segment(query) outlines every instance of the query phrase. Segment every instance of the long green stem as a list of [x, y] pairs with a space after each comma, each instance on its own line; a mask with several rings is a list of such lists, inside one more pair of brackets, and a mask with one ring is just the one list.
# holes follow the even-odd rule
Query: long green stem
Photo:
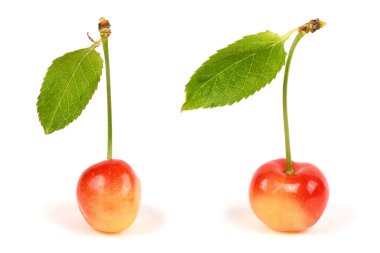
[[110, 69], [109, 59], [108, 42], [108, 38], [106, 38], [102, 37], [102, 42], [105, 60], [106, 77], [107, 91], [107, 105], [108, 125], [108, 136], [107, 155], [107, 159], [112, 159], [112, 109], [111, 94], [111, 90]]
[[288, 115], [287, 108], [287, 93], [288, 79], [290, 66], [293, 54], [294, 51], [298, 43], [306, 33], [302, 31], [300, 31], [295, 38], [290, 48], [285, 67], [285, 71], [283, 83], [283, 110], [284, 130], [285, 136], [286, 158], [286, 168], [284, 172], [287, 174], [293, 174], [295, 171], [292, 166], [291, 159], [290, 136], [289, 131]]

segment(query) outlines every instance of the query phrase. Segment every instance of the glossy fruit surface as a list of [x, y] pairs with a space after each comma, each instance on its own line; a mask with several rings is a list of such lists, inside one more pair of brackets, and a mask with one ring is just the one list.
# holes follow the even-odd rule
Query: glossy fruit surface
[[109, 233], [119, 232], [130, 226], [135, 219], [139, 208], [141, 196], [141, 189], [140, 182], [130, 166], [125, 162], [121, 160], [111, 159], [93, 165], [83, 172], [78, 182], [77, 189], [77, 199], [79, 207], [86, 221], [96, 230]]
[[249, 196], [251, 207], [254, 212], [260, 220], [273, 229], [284, 232], [299, 232], [307, 229], [316, 223], [324, 211], [328, 201], [329, 191], [327, 182], [321, 171], [315, 166], [309, 163], [300, 163], [292, 162], [292, 166], [295, 171], [294, 174], [285, 174], [286, 163], [286, 159], [278, 159], [266, 163], [257, 169], [252, 179], [249, 190]]

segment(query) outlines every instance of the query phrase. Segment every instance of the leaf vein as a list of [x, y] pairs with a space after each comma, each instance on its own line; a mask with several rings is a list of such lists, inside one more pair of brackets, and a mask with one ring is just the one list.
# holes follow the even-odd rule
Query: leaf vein
[[80, 66], [80, 69], [85, 80], [88, 85], [88, 87], [90, 87], [90, 83], [87, 78], [84, 71], [82, 66]]
[[255, 59], [254, 55], [252, 58], [251, 65], [250, 63], [249, 69], [245, 77], [245, 80], [243, 84], [243, 88], [242, 88], [244, 91], [247, 83], [248, 77], [251, 72], [251, 71], [253, 64], [253, 63]]
[[256, 82], [255, 86], [258, 87], [259, 84], [262, 78], [263, 77], [266, 70], [269, 62], [272, 55], [273, 49], [275, 47], [272, 47], [270, 51], [269, 56], [268, 55], [267, 60], [263, 69], [257, 81]]

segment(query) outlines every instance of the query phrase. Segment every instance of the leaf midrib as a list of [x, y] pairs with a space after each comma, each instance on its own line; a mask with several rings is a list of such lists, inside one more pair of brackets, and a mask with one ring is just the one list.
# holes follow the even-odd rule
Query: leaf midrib
[[62, 103], [63, 98], [65, 95], [67, 90], [71, 83], [74, 76], [82, 62], [94, 49], [95, 51], [95, 47], [90, 47], [88, 51], [81, 59], [77, 65], [70, 78], [65, 88], [63, 93], [62, 94], [61, 98], [60, 98], [57, 106], [53, 114], [49, 124], [47, 128], [46, 127], [46, 132], [49, 132], [50, 129], [54, 119], [56, 115], [56, 114], [61, 106], [61, 101]]

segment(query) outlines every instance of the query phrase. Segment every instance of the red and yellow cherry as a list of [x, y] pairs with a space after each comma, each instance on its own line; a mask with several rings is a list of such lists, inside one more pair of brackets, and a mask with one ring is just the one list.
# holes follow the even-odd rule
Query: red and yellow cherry
[[327, 182], [321, 171], [315, 166], [309, 163], [300, 163], [292, 162], [292, 173], [286, 173], [286, 159], [278, 159], [266, 163], [257, 169], [252, 179], [249, 190], [249, 194], [250, 204], [253, 211], [260, 220], [273, 229], [284, 232], [300, 232], [306, 230], [316, 223], [324, 211], [328, 201], [329, 191]]
[[78, 182], [77, 189], [77, 199], [80, 210], [88, 224], [92, 226], [95, 230], [102, 232], [111, 233], [119, 232], [130, 226], [136, 218], [140, 203], [141, 195], [141, 189], [140, 182], [133, 170], [127, 163], [121, 160], [109, 159], [91, 166], [83, 172]]

